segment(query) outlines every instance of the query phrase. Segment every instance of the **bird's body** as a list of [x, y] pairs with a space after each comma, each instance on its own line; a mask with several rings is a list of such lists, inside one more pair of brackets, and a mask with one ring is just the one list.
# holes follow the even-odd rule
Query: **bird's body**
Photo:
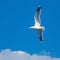
[[36, 29], [38, 32], [38, 36], [41, 41], [45, 40], [43, 38], [43, 30], [44, 30], [46, 29], [42, 26], [41, 25], [40, 15], [41, 13], [41, 6], [39, 5], [35, 14], [34, 19], [35, 23], [34, 26], [29, 27], [32, 29]]

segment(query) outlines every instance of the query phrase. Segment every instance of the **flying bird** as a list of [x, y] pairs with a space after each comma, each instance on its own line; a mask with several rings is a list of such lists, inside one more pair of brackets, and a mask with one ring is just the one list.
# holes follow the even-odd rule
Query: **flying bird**
[[32, 29], [36, 29], [38, 34], [38, 36], [41, 42], [42, 41], [44, 40], [43, 35], [43, 30], [45, 30], [45, 27], [43, 26], [41, 26], [41, 21], [40, 17], [41, 13], [41, 8], [43, 8], [39, 5], [34, 16], [34, 20], [35, 22], [34, 26], [29, 27]]

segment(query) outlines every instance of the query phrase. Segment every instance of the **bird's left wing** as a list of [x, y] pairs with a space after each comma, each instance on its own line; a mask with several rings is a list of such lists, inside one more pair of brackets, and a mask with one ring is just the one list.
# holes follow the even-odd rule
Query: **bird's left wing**
[[43, 35], [43, 31], [39, 29], [40, 30], [36, 30], [38, 31], [38, 36], [41, 42], [42, 41], [44, 40]]

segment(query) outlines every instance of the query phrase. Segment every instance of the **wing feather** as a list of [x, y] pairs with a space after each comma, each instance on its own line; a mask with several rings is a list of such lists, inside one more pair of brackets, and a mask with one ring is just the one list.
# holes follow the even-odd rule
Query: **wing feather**
[[41, 6], [38, 6], [37, 10], [35, 14], [34, 18], [36, 21], [36, 22], [40, 23], [40, 18], [41, 10]]
[[38, 36], [41, 41], [43, 41], [44, 40], [43, 35], [43, 31], [39, 29], [38, 32]]

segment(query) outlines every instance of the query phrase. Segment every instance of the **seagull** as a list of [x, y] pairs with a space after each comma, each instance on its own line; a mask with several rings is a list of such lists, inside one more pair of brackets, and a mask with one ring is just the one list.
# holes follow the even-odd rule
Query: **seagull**
[[41, 8], [43, 8], [39, 5], [34, 16], [34, 20], [35, 22], [34, 26], [29, 27], [32, 29], [36, 29], [38, 34], [38, 36], [41, 42], [42, 41], [44, 40], [43, 35], [43, 30], [45, 30], [45, 27], [43, 26], [41, 26], [41, 21], [40, 17], [41, 13]]

